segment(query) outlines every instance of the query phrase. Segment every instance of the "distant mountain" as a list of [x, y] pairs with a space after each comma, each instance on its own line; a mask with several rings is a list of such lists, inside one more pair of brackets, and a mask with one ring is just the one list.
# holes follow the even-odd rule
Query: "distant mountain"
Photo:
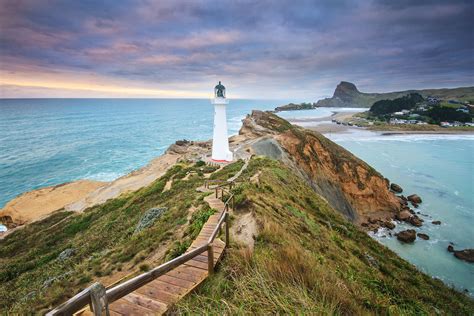
[[368, 107], [372, 106], [374, 102], [386, 99], [392, 100], [406, 95], [410, 93], [418, 93], [425, 97], [431, 96], [443, 100], [448, 100], [453, 99], [461, 101], [474, 101], [474, 87], [465, 87], [449, 89], [434, 89], [412, 90], [384, 93], [368, 93], [360, 92], [353, 83], [342, 81], [337, 86], [332, 97], [320, 100], [316, 103], [316, 107]]

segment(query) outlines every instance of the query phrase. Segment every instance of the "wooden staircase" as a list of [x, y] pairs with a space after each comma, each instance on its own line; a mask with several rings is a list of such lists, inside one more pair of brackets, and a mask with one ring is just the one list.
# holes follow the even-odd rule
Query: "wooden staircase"
[[[203, 192], [216, 192], [204, 199], [212, 209], [218, 210], [210, 216], [197, 237], [184, 254], [153, 269], [111, 288], [107, 289], [99, 283], [95, 283], [47, 314], [50, 315], [162, 315], [173, 305], [203, 282], [214, 270], [217, 263], [221, 258], [229, 239], [229, 216], [228, 211], [233, 202], [233, 194], [224, 188], [228, 186], [231, 188], [234, 182], [209, 180], [199, 190]], [[225, 242], [217, 237], [225, 223]], [[223, 202], [224, 193], [229, 194], [227, 200]], [[210, 189], [211, 183], [216, 186]], [[218, 198], [220, 193], [222, 199]]]
[[[110, 315], [160, 315], [164, 313], [174, 304], [190, 292], [208, 277], [208, 256], [201, 254], [161, 276], [151, 282], [118, 300], [109, 305]], [[205, 199], [213, 209], [219, 210], [215, 214], [211, 215], [198, 236], [190, 246], [188, 252], [201, 246], [206, 244], [224, 211], [224, 203], [219, 199], [212, 196]], [[225, 243], [219, 239], [213, 240], [213, 268], [222, 256], [225, 248]]]

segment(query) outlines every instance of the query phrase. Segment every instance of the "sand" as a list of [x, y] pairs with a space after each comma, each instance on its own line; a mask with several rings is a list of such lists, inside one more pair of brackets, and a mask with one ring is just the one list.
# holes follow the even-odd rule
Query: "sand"
[[177, 162], [181, 155], [175, 154], [167, 153], [153, 160], [146, 166], [127, 175], [117, 179], [77, 200], [65, 206], [66, 211], [67, 210], [78, 212], [82, 211], [89, 207], [104, 203], [109, 199], [117, 197], [122, 194], [128, 192], [135, 191], [150, 184], [157, 179], [164, 175], [167, 170]]
[[[70, 211], [80, 212], [90, 207], [103, 203], [109, 199], [117, 197], [124, 193], [137, 190], [150, 184], [165, 173], [169, 167], [173, 166], [182, 155], [171, 153], [167, 153], [150, 162], [148, 165], [127, 175], [110, 182], [102, 182], [86, 180], [81, 180], [50, 187], [46, 187], [28, 192], [21, 195], [7, 203], [4, 208], [0, 210], [0, 218], [5, 217], [10, 217], [12, 223], [7, 223], [4, 219], [3, 222], [9, 226], [24, 225], [44, 218], [57, 210], [64, 209]], [[6, 236], [6, 232], [0, 235]], [[13, 230], [9, 229], [8, 234]]]
[[54, 186], [47, 187], [25, 193], [17, 197], [6, 204], [4, 208], [0, 210], [0, 217], [10, 217], [13, 222], [18, 225], [25, 224], [42, 218], [57, 210], [64, 208], [65, 206], [86, 196], [107, 184], [108, 183], [86, 180], [82, 180]]

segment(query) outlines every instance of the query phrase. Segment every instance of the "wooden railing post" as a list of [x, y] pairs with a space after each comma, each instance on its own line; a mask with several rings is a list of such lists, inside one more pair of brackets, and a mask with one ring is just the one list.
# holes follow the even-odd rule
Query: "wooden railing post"
[[228, 246], [230, 241], [229, 238], [229, 213], [226, 212], [225, 217], [226, 217], [225, 220], [225, 245]]
[[215, 190], [216, 194], [216, 198], [218, 198], [218, 188], [217, 186]]
[[90, 289], [91, 303], [90, 302], [91, 309], [94, 315], [95, 316], [100, 316], [104, 315], [109, 316], [108, 299], [107, 301], [106, 291], [105, 287], [101, 284], [97, 282], [92, 285]]
[[214, 245], [210, 244], [208, 246], [208, 273], [209, 275], [213, 274], [214, 270], [214, 257], [213, 246]]

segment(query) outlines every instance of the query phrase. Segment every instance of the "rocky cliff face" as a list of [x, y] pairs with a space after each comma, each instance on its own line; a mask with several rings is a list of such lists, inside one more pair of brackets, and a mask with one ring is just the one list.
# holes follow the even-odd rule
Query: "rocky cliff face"
[[[284, 160], [287, 164], [292, 165], [307, 182], [337, 210], [355, 223], [361, 225], [367, 223], [382, 222], [392, 218], [399, 212], [400, 203], [396, 196], [389, 190], [389, 181], [367, 164], [343, 148], [329, 140], [321, 134], [292, 125], [288, 122], [269, 112], [254, 111], [244, 120], [241, 133], [249, 137], [261, 137], [261, 139], [253, 142], [252, 146], [255, 154], [267, 154], [275, 159]], [[279, 150], [275, 149], [279, 145]]]
[[355, 84], [349, 82], [343, 81], [337, 85], [337, 86], [334, 92], [333, 97], [334, 98], [338, 98], [345, 102], [351, 102], [354, 97], [355, 96], [360, 93], [355, 85]]

